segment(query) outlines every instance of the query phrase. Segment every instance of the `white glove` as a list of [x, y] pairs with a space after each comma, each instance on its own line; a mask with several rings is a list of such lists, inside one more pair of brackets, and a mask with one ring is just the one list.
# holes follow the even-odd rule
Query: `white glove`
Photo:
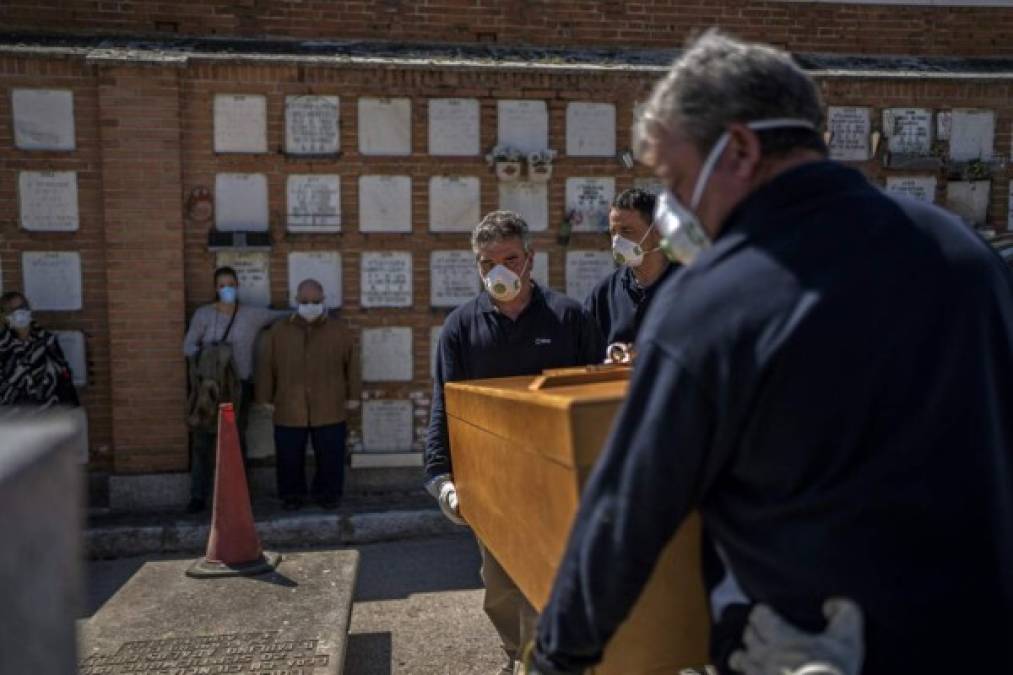
[[823, 611], [829, 623], [823, 633], [809, 633], [796, 628], [781, 617], [770, 606], [759, 604], [753, 609], [743, 636], [745, 651], [740, 650], [733, 653], [729, 663], [737, 671], [746, 675], [858, 675], [864, 658], [863, 617], [860, 607], [852, 601], [844, 598], [833, 598], [824, 603]]
[[426, 484], [426, 489], [430, 494], [436, 498], [441, 510], [446, 517], [457, 525], [467, 526], [466, 521], [460, 516], [458, 499], [456, 487], [448, 474], [444, 474], [433, 479]]

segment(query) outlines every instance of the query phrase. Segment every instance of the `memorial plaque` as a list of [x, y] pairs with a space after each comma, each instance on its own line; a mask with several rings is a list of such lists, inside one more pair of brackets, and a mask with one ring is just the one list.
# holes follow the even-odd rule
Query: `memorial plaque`
[[498, 114], [498, 145], [504, 145], [519, 150], [525, 154], [548, 149], [548, 115], [545, 100], [501, 100], [497, 102]]
[[549, 283], [548, 260], [549, 254], [546, 252], [536, 252], [532, 266], [531, 278], [538, 284], [544, 288], [550, 288]]
[[287, 202], [288, 206], [287, 229], [292, 232], [337, 232], [341, 230], [340, 198], [340, 177], [336, 175], [305, 174], [287, 176]]
[[73, 93], [69, 90], [21, 89], [13, 89], [11, 93], [15, 147], [24, 150], [55, 150], [59, 151], [74, 150], [76, 146], [73, 107]]
[[435, 378], [435, 372], [438, 353], [439, 337], [442, 331], [442, 326], [434, 326], [430, 328], [430, 352], [430, 376]]
[[266, 96], [259, 95], [215, 94], [214, 103], [214, 152], [219, 153], [267, 153]]
[[527, 223], [530, 230], [535, 232], [548, 230], [548, 191], [546, 182], [520, 181], [514, 182], [499, 182], [499, 209], [517, 212]]
[[359, 151], [364, 155], [395, 155], [402, 156], [411, 154], [411, 102], [408, 98], [381, 99], [364, 97], [358, 99], [358, 117]]
[[54, 331], [61, 349], [68, 363], [72, 376], [73, 384], [78, 387], [86, 386], [88, 381], [87, 374], [87, 364], [84, 333], [80, 331], [58, 330]]
[[215, 202], [215, 213], [216, 229], [223, 231], [267, 231], [269, 223], [267, 187], [267, 179], [265, 174], [220, 173], [216, 175]]
[[995, 111], [987, 110], [956, 109], [952, 111], [949, 155], [952, 160], [956, 161], [991, 160], [994, 154], [995, 120]]
[[481, 286], [473, 251], [452, 250], [454, 251], [432, 251], [430, 257], [430, 305], [434, 307], [455, 307], [472, 299], [479, 291]]
[[476, 177], [434, 176], [430, 178], [429, 191], [429, 229], [433, 232], [471, 232], [481, 217], [480, 190], [480, 179]]
[[606, 276], [615, 270], [615, 264], [610, 251], [568, 251], [566, 255], [566, 294], [580, 302], [584, 301], [594, 286]]
[[24, 251], [22, 256], [23, 290], [33, 310], [42, 311], [74, 311], [82, 309], [82, 272], [80, 254], [76, 252], [64, 251]]
[[828, 130], [832, 133], [829, 145], [830, 158], [841, 161], [865, 161], [871, 158], [869, 139], [871, 131], [870, 109], [866, 107], [845, 107], [829, 106], [828, 111]]
[[411, 327], [383, 327], [363, 329], [361, 339], [362, 380], [366, 382], [406, 382], [413, 380], [413, 354], [412, 331]]
[[412, 195], [411, 177], [407, 176], [367, 175], [359, 178], [359, 230], [364, 232], [407, 233], [412, 231], [411, 209]]
[[645, 191], [656, 196], [661, 194], [666, 189], [664, 184], [659, 178], [645, 177], [634, 178], [634, 187]]
[[216, 254], [216, 267], [227, 266], [232, 267], [237, 272], [239, 284], [238, 296], [240, 303], [248, 306], [269, 307], [271, 298], [269, 270], [270, 264], [270, 254], [265, 252], [222, 251]]
[[615, 178], [567, 178], [566, 183], [566, 211], [571, 223], [573, 232], [608, 232], [608, 215], [615, 192]]
[[436, 156], [473, 156], [480, 154], [480, 111], [478, 99], [454, 98], [429, 99], [429, 154]]
[[361, 306], [365, 308], [376, 307], [410, 307], [412, 303], [412, 256], [410, 252], [385, 252], [364, 252], [361, 256]]
[[883, 130], [888, 142], [888, 148], [891, 153], [909, 155], [927, 155], [931, 154], [932, 136], [932, 113], [930, 109], [914, 108], [891, 108], [883, 110]]
[[904, 194], [915, 199], [929, 203], [934, 203], [935, 199], [937, 181], [935, 176], [888, 176], [886, 182], [886, 191], [889, 193]]
[[940, 140], [950, 140], [952, 121], [952, 115], [951, 111], [939, 111], [936, 116], [936, 137]]
[[296, 155], [325, 155], [336, 154], [340, 148], [339, 122], [340, 118], [340, 99], [336, 96], [287, 96], [285, 100], [285, 112], [286, 128], [285, 143], [286, 153]]
[[616, 110], [614, 104], [606, 103], [571, 102], [567, 105], [566, 118], [566, 153], [570, 156], [592, 156], [611, 157], [616, 154]]
[[952, 181], [947, 184], [946, 193], [946, 207], [973, 226], [981, 226], [987, 222], [987, 214], [990, 197], [990, 181]]
[[79, 220], [77, 174], [73, 171], [50, 172], [20, 171], [19, 176], [19, 209], [21, 226], [27, 231], [75, 231], [79, 229]]
[[336, 308], [342, 306], [342, 262], [339, 251], [306, 251], [302, 252], [289, 252], [288, 257], [289, 306], [296, 307], [296, 295], [299, 284], [303, 281], [311, 278], [316, 280], [323, 286], [325, 297], [325, 307], [330, 308]]
[[413, 439], [413, 403], [409, 400], [372, 400], [364, 402], [362, 408], [363, 448], [364, 452], [404, 452], [411, 450]]

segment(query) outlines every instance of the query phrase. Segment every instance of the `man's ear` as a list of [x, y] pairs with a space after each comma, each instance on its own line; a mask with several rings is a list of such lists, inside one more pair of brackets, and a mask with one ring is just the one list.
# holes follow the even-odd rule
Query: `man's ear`
[[733, 123], [728, 127], [729, 139], [728, 143], [730, 150], [727, 152], [733, 173], [738, 177], [744, 180], [749, 180], [753, 178], [761, 161], [762, 153], [760, 142], [756, 132], [741, 123]]

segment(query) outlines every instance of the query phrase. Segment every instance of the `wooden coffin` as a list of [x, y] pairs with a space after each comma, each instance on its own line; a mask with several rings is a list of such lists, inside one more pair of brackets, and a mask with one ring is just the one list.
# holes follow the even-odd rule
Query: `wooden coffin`
[[[578, 504], [580, 490], [603, 446], [628, 384], [628, 368], [549, 370], [545, 376], [527, 376], [447, 383], [445, 392], [454, 475], [463, 516], [537, 610], [545, 606]], [[700, 570], [700, 526], [696, 513], [685, 522], [664, 551], [638, 603], [606, 649], [603, 663], [592, 671], [595, 675], [640, 675], [670, 673], [707, 663], [709, 619]]]

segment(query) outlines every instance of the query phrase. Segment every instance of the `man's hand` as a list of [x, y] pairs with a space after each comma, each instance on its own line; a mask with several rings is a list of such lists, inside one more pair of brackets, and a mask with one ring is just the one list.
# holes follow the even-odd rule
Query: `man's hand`
[[447, 518], [456, 524], [466, 526], [466, 521], [460, 516], [458, 499], [456, 487], [448, 474], [444, 474], [429, 481], [426, 485], [426, 489], [430, 494], [436, 498], [441, 510]]
[[823, 610], [829, 624], [823, 633], [809, 633], [796, 628], [781, 617], [770, 606], [759, 604], [752, 610], [743, 637], [746, 650], [733, 653], [730, 660], [731, 667], [745, 675], [858, 675], [864, 658], [863, 617], [860, 607], [850, 599], [834, 598], [824, 604]]

